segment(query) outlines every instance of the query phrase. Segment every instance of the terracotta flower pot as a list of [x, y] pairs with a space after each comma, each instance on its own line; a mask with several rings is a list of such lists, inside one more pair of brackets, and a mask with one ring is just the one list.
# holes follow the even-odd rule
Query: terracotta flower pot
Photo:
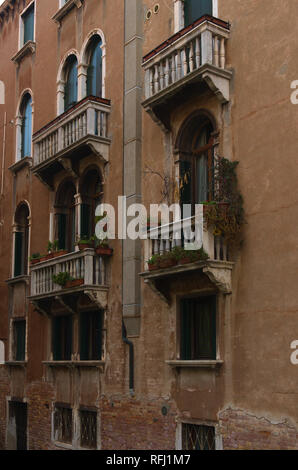
[[83, 284], [84, 283], [84, 279], [77, 279], [73, 280], [70, 280], [66, 282], [65, 287], [66, 288], [70, 288], [79, 286]]
[[53, 255], [54, 258], [62, 256], [67, 254], [68, 253], [67, 250], [61, 250], [54, 252]]
[[160, 268], [159, 264], [148, 264], [148, 267], [149, 271], [154, 271], [160, 269]]
[[109, 247], [97, 247], [96, 250], [96, 254], [102, 256], [112, 256], [113, 252], [113, 249]]
[[80, 251], [84, 251], [82, 250], [89, 248], [93, 248], [92, 244], [86, 244], [88, 243], [84, 244], [80, 244], [79, 242], [78, 246]]
[[173, 266], [177, 265], [177, 261], [175, 259], [169, 258], [170, 259], [165, 259], [160, 261], [160, 267], [164, 269], [165, 268], [173, 267]]
[[193, 261], [188, 257], [184, 257], [186, 258], [182, 258], [179, 260], [179, 264], [182, 265], [191, 263]]
[[35, 258], [37, 259], [32, 259], [30, 262], [31, 265], [34, 265], [40, 263], [41, 258]]

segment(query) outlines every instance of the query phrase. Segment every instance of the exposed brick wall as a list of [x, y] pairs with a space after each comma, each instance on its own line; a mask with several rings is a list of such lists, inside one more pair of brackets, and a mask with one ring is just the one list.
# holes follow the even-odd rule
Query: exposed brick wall
[[162, 415], [161, 409], [164, 404], [156, 401], [152, 402], [132, 400], [106, 400], [102, 402], [101, 425], [101, 438], [103, 450], [139, 450], [143, 449], [150, 450], [171, 450], [175, 449], [176, 427], [175, 418], [176, 414], [175, 410], [170, 408], [166, 416]]
[[223, 438], [223, 449], [228, 450], [279, 450], [298, 449], [298, 431], [296, 428], [285, 421], [280, 423], [274, 423], [265, 418], [255, 416], [247, 412], [236, 410], [228, 409], [220, 414], [220, 422], [219, 431]]
[[6, 416], [7, 410], [6, 403], [6, 397], [9, 396], [9, 392], [10, 388], [9, 383], [9, 379], [6, 372], [4, 367], [0, 367], [0, 449], [5, 449], [6, 431], [6, 422], [7, 418]]
[[27, 388], [28, 410], [28, 426], [29, 448], [31, 450], [40, 450], [53, 449], [54, 447], [51, 441], [51, 421], [52, 403], [54, 400], [54, 394], [48, 383], [37, 382], [32, 384]]

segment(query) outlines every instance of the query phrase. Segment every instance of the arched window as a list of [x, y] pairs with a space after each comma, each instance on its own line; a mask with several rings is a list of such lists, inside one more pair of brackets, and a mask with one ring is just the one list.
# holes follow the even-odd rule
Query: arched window
[[184, 10], [185, 26], [189, 25], [199, 18], [205, 15], [210, 15], [212, 16], [213, 11], [212, 7], [213, 1], [211, 0], [184, 0]]
[[102, 202], [103, 192], [102, 181], [101, 177], [99, 173], [96, 169], [90, 169], [86, 174], [83, 180], [81, 191], [82, 202], [81, 209], [81, 238], [89, 238], [94, 235], [95, 231], [95, 211], [97, 206]]
[[181, 204], [191, 204], [194, 212], [194, 204], [199, 204], [213, 199], [213, 139], [212, 134], [214, 130], [212, 123], [205, 115], [199, 115], [191, 120], [182, 131], [179, 141], [179, 150], [181, 157], [180, 165], [181, 191]]
[[14, 277], [26, 275], [28, 271], [28, 256], [29, 234], [29, 209], [26, 203], [22, 203], [18, 208], [15, 215], [15, 222], [14, 245]]
[[72, 107], [76, 103], [78, 99], [78, 64], [77, 59], [75, 55], [71, 55], [67, 60], [65, 66], [65, 77], [64, 100], [64, 109], [65, 111]]
[[26, 156], [31, 156], [32, 128], [32, 98], [28, 92], [24, 97], [22, 102], [21, 109], [21, 158], [28, 157]]
[[76, 221], [75, 199], [76, 189], [74, 185], [71, 181], [67, 181], [61, 185], [58, 191], [56, 203], [56, 230], [55, 239], [57, 239], [59, 243], [59, 249], [66, 250], [72, 253], [75, 249]]
[[102, 43], [101, 38], [96, 34], [91, 40], [88, 48], [88, 52], [89, 60], [87, 72], [87, 96], [91, 95], [101, 97], [102, 95]]

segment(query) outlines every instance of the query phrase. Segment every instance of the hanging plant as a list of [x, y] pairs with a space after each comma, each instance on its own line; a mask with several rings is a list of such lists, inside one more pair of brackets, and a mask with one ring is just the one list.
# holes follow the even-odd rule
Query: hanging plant
[[205, 204], [204, 211], [204, 216], [208, 227], [213, 227], [213, 232], [215, 236], [223, 236], [226, 240], [235, 241], [245, 221], [243, 203], [243, 198], [239, 190], [236, 170], [239, 163], [237, 160], [233, 162], [223, 157], [219, 157], [214, 167], [214, 200]]

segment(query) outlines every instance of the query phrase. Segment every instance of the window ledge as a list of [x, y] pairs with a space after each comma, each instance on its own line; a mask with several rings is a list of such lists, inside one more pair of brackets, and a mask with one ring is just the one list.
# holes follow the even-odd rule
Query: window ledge
[[99, 368], [103, 368], [105, 364], [105, 361], [43, 361], [43, 364], [49, 367], [85, 367], [90, 368], [88, 367]]
[[15, 367], [26, 367], [28, 362], [26, 361], [6, 361], [5, 364], [6, 366]]
[[13, 173], [15, 174], [25, 167], [27, 167], [27, 165], [30, 169], [32, 165], [32, 157], [27, 156], [27, 157], [22, 158], [16, 162], [16, 163], [9, 167], [9, 170]]
[[174, 360], [172, 361], [166, 361], [167, 364], [173, 368], [202, 368], [215, 369], [222, 366], [223, 365], [223, 361], [219, 360], [196, 360], [190, 361], [178, 360]]
[[14, 277], [5, 281], [9, 285], [17, 284], [18, 283], [22, 283], [22, 282], [27, 284], [28, 286], [30, 281], [30, 276], [26, 275], [22, 275], [20, 276]]
[[26, 55], [30, 54], [34, 54], [36, 50], [36, 43], [33, 41], [27, 41], [25, 45], [13, 56], [11, 60], [15, 63], [19, 65], [22, 60]]
[[56, 447], [70, 450], [74, 448], [73, 447], [72, 444], [62, 443], [63, 442], [54, 441], [54, 444]]
[[55, 14], [52, 18], [54, 21], [60, 25], [61, 21], [62, 20], [64, 16], [66, 16], [71, 9], [75, 6], [79, 9], [82, 5], [82, 1], [80, 0], [68, 0]]

